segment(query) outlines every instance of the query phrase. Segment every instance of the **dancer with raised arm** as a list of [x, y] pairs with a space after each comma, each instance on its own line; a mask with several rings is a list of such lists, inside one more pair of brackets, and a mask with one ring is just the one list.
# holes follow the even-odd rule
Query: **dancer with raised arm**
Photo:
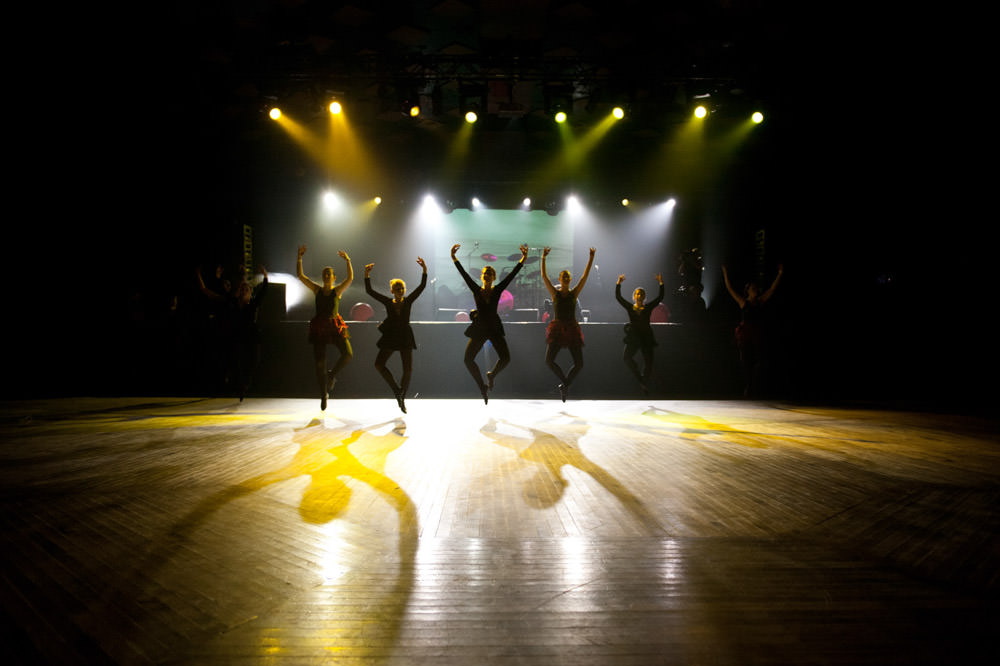
[[[406, 413], [404, 398], [409, 387], [412, 371], [412, 353], [416, 346], [415, 339], [410, 322], [410, 314], [413, 303], [423, 291], [427, 282], [427, 270], [426, 263], [421, 257], [417, 257], [417, 262], [422, 268], [420, 285], [410, 294], [406, 296], [406, 283], [401, 279], [397, 278], [390, 281], [391, 298], [378, 293], [372, 288], [370, 275], [374, 266], [373, 262], [365, 265], [364, 272], [366, 292], [386, 307], [386, 317], [378, 326], [381, 335], [376, 345], [379, 349], [375, 362], [375, 367], [390, 387], [402, 412]], [[402, 365], [402, 374], [398, 386], [386, 363], [393, 352], [399, 352]]]
[[[639, 287], [634, 290], [632, 304], [621, 296], [621, 286], [625, 279], [625, 274], [619, 274], [615, 289], [616, 300], [628, 313], [629, 323], [625, 325], [625, 331], [623, 360], [639, 382], [643, 394], [647, 394], [654, 364], [654, 349], [657, 345], [650, 322], [652, 311], [664, 299], [664, 287], [661, 274], [657, 273], [655, 278], [659, 286], [657, 297], [648, 303], [645, 302], [646, 293], [644, 288]], [[636, 352], [641, 352], [643, 357], [643, 368], [641, 372], [634, 359]]]
[[[478, 386], [485, 403], [488, 403], [488, 394], [493, 388], [496, 377], [509, 363], [510, 355], [501, 320], [497, 311], [501, 295], [523, 266], [528, 254], [528, 245], [520, 245], [521, 257], [511, 272], [498, 283], [494, 284], [496, 277], [496, 270], [491, 266], [486, 266], [482, 269], [481, 278], [482, 285], [477, 285], [471, 278], [456, 257], [456, 253], [461, 245], [455, 244], [451, 249], [451, 257], [457, 269], [472, 293], [477, 307], [470, 314], [472, 321], [464, 333], [469, 339], [465, 350], [464, 361], [466, 367]], [[486, 382], [483, 381], [481, 370], [474, 359], [486, 341], [490, 341], [498, 356], [495, 366], [486, 373]]]
[[783, 266], [779, 265], [776, 277], [768, 289], [761, 294], [756, 283], [752, 281], [746, 284], [742, 294], [736, 291], [731, 284], [727, 268], [723, 265], [722, 270], [726, 289], [739, 306], [741, 311], [741, 322], [736, 329], [735, 334], [744, 374], [744, 397], [759, 397], [765, 389], [766, 376], [770, 359], [770, 347], [772, 343], [769, 333], [769, 322], [765, 306], [772, 297], [783, 274]]
[[[569, 287], [573, 277], [567, 269], [559, 273], [559, 288], [554, 287], [547, 274], [546, 260], [551, 248], [545, 247], [542, 254], [541, 265], [541, 277], [553, 303], [554, 317], [547, 326], [546, 333], [547, 345], [545, 359], [546, 364], [560, 380], [558, 387], [562, 401], [566, 401], [570, 385], [583, 367], [582, 347], [584, 345], [582, 331], [576, 319], [576, 311], [578, 298], [588, 278], [596, 253], [596, 248], [590, 248], [588, 263], [580, 280], [575, 287]], [[568, 373], [564, 373], [555, 360], [558, 353], [564, 347], [568, 348], [574, 362]]]
[[[328, 395], [335, 385], [337, 374], [353, 359], [353, 353], [346, 324], [339, 313], [339, 304], [341, 296], [353, 281], [353, 270], [350, 258], [343, 250], [337, 254], [346, 261], [347, 277], [337, 285], [333, 267], [325, 266], [322, 271], [322, 284], [315, 283], [303, 273], [302, 258], [306, 251], [306, 245], [301, 245], [298, 249], [296, 270], [298, 279], [315, 294], [316, 313], [310, 321], [308, 341], [313, 345], [316, 377], [319, 388], [322, 410], [326, 410]], [[327, 370], [326, 348], [330, 344], [336, 346], [340, 353], [339, 359], [332, 369]]]
[[260, 265], [259, 270], [263, 277], [261, 283], [255, 291], [247, 280], [241, 281], [235, 291], [221, 294], [207, 287], [199, 268], [196, 273], [200, 290], [210, 301], [221, 304], [225, 307], [226, 328], [228, 335], [225, 345], [229, 383], [237, 389], [239, 401], [243, 402], [251, 384], [254, 372], [259, 363], [260, 357], [261, 335], [257, 320], [262, 301], [268, 287], [268, 275], [264, 267]]

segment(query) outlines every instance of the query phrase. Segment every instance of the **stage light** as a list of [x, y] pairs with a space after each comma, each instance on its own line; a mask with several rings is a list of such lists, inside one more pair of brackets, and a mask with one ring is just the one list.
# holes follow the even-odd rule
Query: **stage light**
[[471, 124], [475, 123], [478, 119], [477, 114], [473, 111], [468, 111], [465, 115], [465, 119], [467, 123]]
[[332, 210], [339, 209], [342, 205], [342, 201], [336, 193], [332, 191], [326, 191], [323, 196], [323, 202], [326, 208]]
[[670, 198], [666, 203], [667, 207], [671, 209], [675, 207], [676, 203], [676, 201], [674, 198]]
[[707, 110], [705, 106], [699, 105], [694, 112], [695, 117], [700, 118], [704, 118], [707, 114]]
[[376, 196], [373, 200], [376, 206], [380, 205], [382, 203], [382, 199], [380, 196]]
[[763, 113], [756, 111], [752, 114], [751, 118], [754, 123], [758, 124], [762, 122], [764, 118]]
[[562, 123], [566, 122], [567, 118], [567, 113], [560, 111], [555, 114], [554, 118], [557, 123]]
[[417, 118], [420, 114], [420, 107], [416, 105], [410, 106], [409, 113], [410, 117]]
[[282, 114], [280, 108], [275, 107], [270, 110], [269, 115], [271, 119], [276, 120], [280, 118]]
[[631, 201], [627, 198], [623, 198], [621, 201], [621, 205], [624, 207], [627, 207], [631, 205]]
[[532, 201], [529, 197], [525, 197], [522, 202], [522, 207], [525, 209], [530, 209]]
[[578, 211], [582, 209], [582, 205], [577, 196], [575, 195], [571, 195], [567, 197], [566, 203], [566, 207], [567, 211], [572, 212]]
[[624, 118], [625, 112], [623, 108], [619, 107], [615, 107], [612, 113], [615, 118], [620, 120]]
[[342, 105], [337, 101], [333, 101], [329, 106], [330, 113], [336, 115], [342, 113]]
[[471, 201], [471, 204], [474, 210], [482, 207], [482, 203], [478, 197], [473, 197]]

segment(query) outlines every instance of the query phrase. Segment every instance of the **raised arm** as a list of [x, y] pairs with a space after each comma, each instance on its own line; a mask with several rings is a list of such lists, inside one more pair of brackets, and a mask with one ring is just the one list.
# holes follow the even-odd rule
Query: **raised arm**
[[616, 282], [615, 291], [615, 296], [618, 303], [627, 309], [631, 309], [633, 304], [624, 299], [621, 294], [621, 286], [625, 278], [625, 274], [620, 274]]
[[457, 250], [460, 248], [460, 244], [454, 244], [451, 249], [451, 258], [456, 268], [465, 282], [469, 289], [475, 293], [481, 288], [475, 283], [465, 270], [461, 263], [458, 259], [456, 255]]
[[593, 264], [597, 248], [591, 247], [589, 251], [589, 258], [583, 274], [577, 285], [572, 289], [574, 296], [578, 296], [582, 290], [589, 276], [589, 274]]
[[519, 248], [521, 253], [521, 257], [512, 271], [497, 284], [497, 288], [502, 292], [514, 278], [523, 266], [527, 256], [529, 248], [526, 244], [522, 244]]
[[783, 265], [779, 264], [778, 268], [778, 272], [773, 282], [766, 292], [761, 296], [761, 301], [766, 302], [772, 297], [776, 289], [783, 274]]
[[341, 250], [337, 254], [346, 261], [347, 276], [341, 283], [334, 288], [338, 297], [340, 297], [345, 290], [350, 286], [353, 281], [353, 267], [350, 258], [347, 253]]
[[663, 300], [665, 293], [664, 286], [661, 273], [659, 273], [654, 276], [658, 284], [658, 294], [656, 298], [651, 301], [647, 302], [646, 307], [650, 308], [654, 308]]
[[307, 248], [304, 244], [299, 246], [297, 255], [296, 266], [296, 276], [304, 285], [314, 293], [320, 290], [321, 286], [311, 280], [304, 274], [302, 266], [302, 258], [306, 251]]
[[741, 309], [745, 306], [745, 300], [739, 293], [735, 291], [731, 284], [726, 266], [723, 264], [722, 269], [724, 279], [724, 283], [731, 297], [737, 302]]
[[427, 270], [426, 263], [419, 255], [417, 258], [417, 262], [422, 268], [421, 280], [419, 284], [415, 289], [411, 291], [408, 297], [410, 301], [416, 300], [425, 288], [427, 283]]
[[547, 274], [547, 257], [552, 248], [547, 246], [543, 248], [540, 271], [543, 283], [551, 297], [554, 301], [556, 291]]
[[225, 301], [225, 298], [221, 295], [207, 288], [204, 282], [200, 267], [196, 269], [196, 275], [200, 291], [208, 298], [213, 301], [220, 302]]

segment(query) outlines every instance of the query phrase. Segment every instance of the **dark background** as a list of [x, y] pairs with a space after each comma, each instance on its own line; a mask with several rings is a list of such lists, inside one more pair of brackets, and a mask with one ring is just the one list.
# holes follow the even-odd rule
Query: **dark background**
[[[447, 189], [460, 198], [475, 187], [500, 199], [522, 188], [556, 139], [529, 119], [516, 131], [494, 118], [482, 122], [461, 175], [445, 177], [441, 169], [454, 114], [433, 119], [434, 132], [388, 118], [414, 68], [502, 74], [526, 63], [547, 72], [546, 81], [587, 80], [594, 84], [594, 107], [618, 94], [630, 99], [630, 118], [602, 142], [585, 174], [570, 182], [590, 200], [613, 206], [626, 186], [639, 198], [673, 194], [681, 201], [663, 262], [675, 248], [711, 245], [706, 274], [725, 262], [740, 276], [757, 271], [755, 235], [766, 230], [765, 272], [769, 279], [780, 262], [787, 271], [777, 300], [804, 377], [794, 398], [891, 400], [926, 406], [989, 405], [994, 397], [988, 223], [972, 202], [984, 188], [965, 152], [981, 141], [966, 122], [946, 116], [956, 81], [947, 43], [948, 19], [814, 4], [757, 2], [548, 2], [331, 2], [179, 3], [78, 10], [24, 23], [15, 109], [31, 109], [33, 121], [9, 126], [17, 175], [11, 198], [24, 203], [8, 223], [11, 288], [8, 328], [13, 330], [5, 393], [9, 397], [155, 391], [155, 381], [137, 388], [122, 366], [146, 368], [154, 379], [165, 358], [157, 344], [125, 344], [135, 315], [154, 321], [174, 295], [194, 306], [193, 268], [236, 259], [243, 224], [254, 227], [256, 259], [272, 271], [293, 272], [295, 245], [313, 240], [306, 210], [329, 177], [264, 116], [269, 96], [304, 99], [308, 91], [344, 90], [381, 112], [367, 120], [352, 111], [352, 120], [384, 170], [391, 205], [380, 211], [378, 245], [357, 237], [348, 249], [357, 263], [395, 259], [381, 253], [395, 218], [426, 186]], [[760, 103], [768, 117], [724, 169], [693, 173], [676, 159], [667, 175], [652, 171], [649, 151], [676, 130], [686, 116], [676, 93], [704, 87], [724, 101], [717, 118], [742, 112], [741, 104]], [[732, 327], [739, 312], [726, 294], [708, 294], [719, 326]], [[649, 248], [639, 244], [620, 253], [641, 256]]]

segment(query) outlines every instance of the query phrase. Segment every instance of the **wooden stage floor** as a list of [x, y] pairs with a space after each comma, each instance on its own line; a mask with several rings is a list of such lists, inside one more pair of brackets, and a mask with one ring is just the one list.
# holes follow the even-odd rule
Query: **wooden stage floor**
[[1000, 449], [997, 421], [979, 417], [747, 402], [646, 401], [411, 400], [402, 416], [391, 399], [336, 401], [322, 415], [313, 399], [89, 399], [0, 403], [0, 500], [2, 504], [0, 606], [6, 662], [66, 664], [682, 664], [1000, 664]]

